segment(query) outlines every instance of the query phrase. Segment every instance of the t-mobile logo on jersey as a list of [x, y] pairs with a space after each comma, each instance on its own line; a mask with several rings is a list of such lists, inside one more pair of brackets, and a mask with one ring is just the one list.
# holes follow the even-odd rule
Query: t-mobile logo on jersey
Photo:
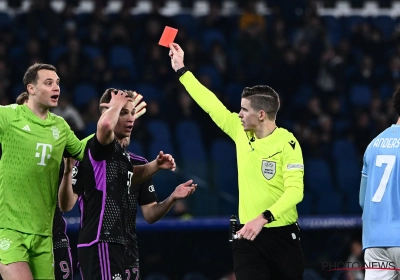
[[[41, 159], [39, 163], [36, 163], [39, 165], [46, 166], [45, 161], [46, 157], [48, 159], [50, 159], [52, 150], [52, 146], [51, 144], [37, 143], [36, 151], [37, 149], [39, 152], [36, 153], [35, 156]], [[47, 150], [48, 147], [49, 148], [49, 152], [50, 153], [46, 154]], [[40, 153], [40, 148], [41, 148], [41, 152]]]

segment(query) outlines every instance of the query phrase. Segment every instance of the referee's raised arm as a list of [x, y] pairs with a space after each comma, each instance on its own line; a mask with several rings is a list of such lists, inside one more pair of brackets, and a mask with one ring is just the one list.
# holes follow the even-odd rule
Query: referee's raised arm
[[235, 141], [238, 130], [241, 130], [240, 121], [237, 113], [230, 112], [225, 106], [217, 97], [216, 95], [198, 81], [196, 78], [184, 64], [184, 53], [181, 47], [177, 43], [172, 43], [170, 46], [170, 50], [169, 55], [171, 59], [171, 63], [172, 67], [179, 77], [180, 81], [187, 91], [195, 101], [211, 118], [227, 135]]

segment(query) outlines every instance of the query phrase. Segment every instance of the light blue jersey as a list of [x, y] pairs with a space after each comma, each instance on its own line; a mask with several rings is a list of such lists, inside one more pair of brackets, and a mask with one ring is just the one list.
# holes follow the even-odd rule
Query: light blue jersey
[[363, 179], [361, 184], [360, 197], [360, 204], [363, 205], [363, 213], [362, 217], [363, 223], [363, 249], [374, 247], [400, 247], [400, 125], [392, 125], [380, 134], [370, 143], [365, 152], [362, 173]]

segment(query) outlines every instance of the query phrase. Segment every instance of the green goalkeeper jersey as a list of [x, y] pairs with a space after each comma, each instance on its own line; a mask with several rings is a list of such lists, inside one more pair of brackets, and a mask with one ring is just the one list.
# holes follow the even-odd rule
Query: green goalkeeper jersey
[[300, 146], [293, 134], [282, 128], [278, 128], [270, 135], [259, 140], [253, 135], [248, 135], [244, 130], [237, 113], [232, 113], [219, 101], [217, 97], [196, 79], [190, 71], [181, 76], [180, 80], [194, 100], [210, 115], [213, 120], [236, 144], [239, 187], [239, 217], [241, 223], [246, 223], [255, 218], [266, 210], [270, 210], [273, 214], [276, 221], [265, 226], [274, 227], [288, 225], [296, 222], [298, 216], [296, 208], [296, 204], [302, 200], [304, 187], [303, 182], [304, 170], [302, 154]]
[[36, 116], [26, 105], [13, 104], [8, 106], [0, 106], [0, 142], [2, 150], [2, 156], [0, 162], [0, 228], [9, 228], [25, 233], [52, 236], [52, 223], [55, 210], [59, 178], [59, 171], [64, 149], [75, 158], [80, 159], [83, 154], [84, 146], [74, 134], [64, 119], [49, 112], [45, 121]]

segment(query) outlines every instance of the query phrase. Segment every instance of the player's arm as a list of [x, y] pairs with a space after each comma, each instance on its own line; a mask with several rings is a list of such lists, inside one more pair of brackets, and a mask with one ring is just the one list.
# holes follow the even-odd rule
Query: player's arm
[[17, 105], [15, 104], [11, 104], [13, 105], [4, 106], [0, 106], [0, 135], [2, 134], [4, 130], [8, 127], [9, 124], [16, 114], [15, 109]]
[[[198, 81], [190, 71], [186, 71], [180, 78], [180, 81], [185, 87], [188, 92], [196, 102], [204, 111], [208, 113], [214, 122], [226, 133], [233, 139], [235, 139], [237, 129], [241, 129], [241, 124], [237, 114], [229, 111], [215, 95]], [[170, 46], [170, 53], [172, 68], [176, 71], [184, 67], [184, 53], [179, 44], [173, 43]]]
[[304, 194], [304, 167], [302, 154], [300, 146], [296, 139], [293, 138], [286, 140], [283, 150], [282, 155], [283, 159], [282, 163], [282, 167], [284, 187], [284, 191], [281, 197], [268, 209], [272, 214], [275, 220], [277, 220], [284, 214], [289, 210], [296, 206], [300, 202], [302, 201]]
[[60, 209], [64, 212], [70, 211], [74, 206], [78, 197], [79, 196], [75, 193], [74, 193], [72, 185], [72, 173], [75, 162], [75, 160], [71, 158], [64, 158], [64, 172], [62, 180], [59, 188], [58, 197], [59, 205]]
[[63, 119], [64, 125], [67, 135], [67, 140], [64, 153], [64, 157], [71, 157], [77, 160], [82, 160], [84, 153], [85, 148], [88, 138], [89, 140], [92, 136], [86, 138], [82, 140], [79, 140], [71, 129], [67, 122]]
[[197, 188], [197, 184], [193, 184], [193, 180], [190, 180], [184, 183], [183, 183], [176, 187], [176, 188], [167, 199], [159, 203], [155, 202], [149, 203], [151, 204], [142, 205], [141, 208], [143, 215], [146, 221], [151, 224], [156, 222], [169, 212], [169, 211], [178, 199], [183, 199], [191, 195]]
[[[365, 197], [366, 192], [368, 175], [367, 174], [367, 165], [366, 156], [364, 153], [363, 162], [362, 173], [360, 185], [359, 199], [359, 203], [361, 208], [364, 209]], [[368, 146], [367, 151], [369, 147], [370, 146]]]
[[125, 106], [126, 102], [133, 101], [131, 98], [127, 98], [127, 93], [122, 91], [118, 91], [117, 93], [111, 93], [111, 99], [109, 103], [103, 103], [99, 106], [106, 109], [102, 114], [98, 122], [96, 135], [99, 142], [101, 144], [104, 146], [110, 144], [114, 139], [114, 129], [118, 121], [120, 114], [121, 109]]
[[364, 209], [365, 197], [366, 190], [367, 184], [367, 176], [363, 174], [362, 175], [360, 185], [359, 202], [361, 208]]
[[159, 154], [156, 159], [146, 164], [142, 165], [135, 165], [133, 168], [133, 175], [131, 179], [131, 184], [139, 184], [144, 182], [148, 180], [160, 170], [163, 169], [170, 169], [173, 171], [175, 170], [176, 166], [174, 159], [170, 154], [165, 154], [161, 151], [160, 150]]

